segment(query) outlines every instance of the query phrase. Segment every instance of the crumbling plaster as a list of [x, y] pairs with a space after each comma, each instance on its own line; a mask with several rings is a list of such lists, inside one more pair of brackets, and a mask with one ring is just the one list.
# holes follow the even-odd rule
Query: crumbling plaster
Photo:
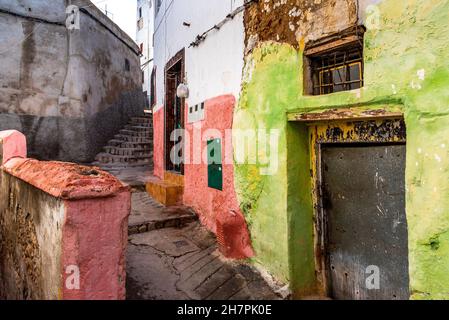
[[[449, 174], [447, 100], [448, 65], [447, 58], [447, 15], [449, 3], [443, 0], [371, 1], [360, 1], [359, 22], [367, 28], [364, 41], [365, 84], [362, 89], [322, 96], [307, 96], [303, 94], [303, 50], [308, 40], [314, 40], [330, 32], [337, 32], [346, 27], [346, 23], [330, 23], [322, 28], [323, 24], [337, 20], [355, 23], [354, 7], [345, 0], [333, 1], [302, 1], [301, 12], [306, 9], [313, 21], [302, 15], [292, 18], [279, 12], [287, 13], [297, 5], [295, 1], [261, 1], [248, 11], [245, 17], [248, 47], [240, 101], [234, 116], [234, 129], [274, 128], [281, 130], [279, 172], [272, 176], [261, 176], [257, 174], [260, 165], [236, 165], [235, 173], [236, 189], [241, 207], [249, 223], [256, 256], [255, 262], [262, 265], [278, 278], [290, 282], [292, 290], [297, 297], [314, 291], [315, 277], [312, 232], [313, 214], [307, 132], [302, 125], [288, 122], [287, 113], [321, 111], [355, 106], [367, 109], [384, 109], [389, 112], [403, 112], [407, 128], [406, 203], [409, 237], [410, 286], [412, 299], [448, 299], [449, 233], [449, 201], [447, 197]], [[302, 19], [304, 25], [289, 29], [289, 20]], [[262, 11], [265, 3], [270, 3], [270, 12]], [[337, 7], [346, 10], [330, 10], [338, 2]], [[270, 24], [279, 28], [267, 29]], [[281, 3], [274, 9], [273, 3]]]

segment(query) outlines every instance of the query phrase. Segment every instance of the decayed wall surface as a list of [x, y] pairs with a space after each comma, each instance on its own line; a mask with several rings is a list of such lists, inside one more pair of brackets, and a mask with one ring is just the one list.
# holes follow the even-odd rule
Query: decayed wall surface
[[128, 217], [131, 209], [130, 191], [111, 175], [94, 168], [59, 162], [45, 162], [26, 158], [25, 141], [24, 136], [16, 131], [2, 131], [0, 137], [0, 299], [20, 300], [24, 299], [35, 300], [77, 299], [86, 300], [107, 299], [116, 300], [125, 298], [125, 253], [127, 241]]
[[[3, 63], [0, 73], [0, 130], [15, 129], [22, 131], [27, 135], [30, 155], [43, 159], [54, 159], [81, 162], [90, 162], [106, 142], [127, 122], [129, 117], [141, 113], [144, 107], [138, 47], [130, 38], [88, 1], [82, 0], [71, 2], [81, 8], [80, 19], [80, 30], [69, 31], [66, 27], [66, 7], [69, 1], [59, 0], [49, 2], [28, 0], [19, 2], [0, 0], [0, 58]], [[125, 70], [125, 59], [129, 60], [130, 70]]]
[[[205, 101], [205, 109], [207, 118], [199, 123], [187, 124], [186, 130], [191, 139], [188, 152], [190, 159], [189, 163], [185, 165], [184, 188], [183, 203], [192, 208], [197, 212], [203, 224], [210, 230], [217, 234], [217, 222], [232, 220], [236, 215], [244, 221], [243, 215], [238, 204], [234, 186], [234, 174], [232, 136], [230, 132], [233, 120], [233, 112], [237, 102], [233, 95], [225, 95], [211, 99]], [[221, 247], [230, 247], [226, 250], [222, 249], [228, 258], [248, 258], [254, 256], [246, 223], [240, 222], [233, 233], [224, 233], [217, 236], [223, 237], [222, 241], [230, 244], [227, 245], [223, 243]], [[207, 150], [207, 141], [213, 139], [221, 139], [223, 186], [222, 190], [218, 190], [208, 187], [208, 164], [202, 160], [203, 150]]]
[[[261, 176], [257, 174], [259, 165], [236, 165], [236, 189], [242, 210], [249, 221], [257, 261], [279, 278], [290, 281], [293, 291], [300, 295], [313, 291], [315, 280], [313, 253], [311, 186], [306, 132], [300, 125], [287, 123], [287, 112], [299, 112], [356, 106], [404, 113], [407, 128], [406, 203], [409, 232], [409, 251], [411, 298], [416, 299], [448, 298], [449, 269], [449, 200], [447, 196], [449, 175], [448, 132], [447, 102], [448, 98], [447, 22], [449, 2], [444, 0], [362, 1], [358, 10], [348, 1], [260, 1], [245, 17], [248, 51], [241, 97], [234, 119], [234, 129], [250, 129], [262, 126], [281, 130], [279, 172], [273, 176]], [[360, 12], [358, 21], [367, 27], [364, 42], [365, 84], [362, 89], [323, 96], [303, 96], [303, 50], [307, 42], [323, 35], [322, 30], [338, 31], [357, 21], [356, 11]], [[278, 27], [267, 33], [263, 30], [275, 19]], [[280, 12], [292, 12], [286, 16]]]
[[164, 110], [163, 108], [153, 112], [153, 146], [154, 160], [153, 158], [154, 166], [154, 175], [162, 179], [163, 179], [165, 170], [164, 147], [165, 136], [164, 131]]
[[61, 240], [64, 212], [63, 202], [36, 189], [16, 178], [2, 171], [1, 176], [0, 197], [0, 232], [1, 236], [0, 253], [0, 297], [4, 299], [57, 299], [61, 285]]

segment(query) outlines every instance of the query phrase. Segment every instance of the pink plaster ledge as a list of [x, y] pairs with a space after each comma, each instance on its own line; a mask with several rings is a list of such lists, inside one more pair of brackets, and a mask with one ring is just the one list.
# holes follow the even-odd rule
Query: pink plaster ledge
[[3, 165], [13, 158], [26, 158], [27, 154], [26, 139], [24, 135], [18, 131], [14, 130], [7, 130], [5, 131], [0, 131], [0, 165]]
[[47, 193], [55, 197], [67, 200], [75, 200], [93, 198], [98, 198], [111, 196], [128, 188], [112, 175], [97, 168], [68, 163], [52, 161], [48, 162], [31, 159], [22, 159], [14, 158], [7, 162], [4, 166], [5, 171], [15, 177], [22, 180]]

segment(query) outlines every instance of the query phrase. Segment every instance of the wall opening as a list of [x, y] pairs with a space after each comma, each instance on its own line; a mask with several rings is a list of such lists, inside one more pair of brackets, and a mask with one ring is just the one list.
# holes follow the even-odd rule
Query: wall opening
[[364, 72], [363, 53], [363, 40], [364, 28], [356, 28], [333, 36], [324, 38], [308, 45], [304, 54], [304, 93], [310, 95], [321, 95], [344, 91], [354, 90], [363, 87], [363, 76]]
[[334, 299], [389, 300], [409, 298], [408, 250], [408, 232], [405, 205], [405, 173], [406, 141], [405, 124], [402, 119], [380, 119], [376, 120], [342, 122], [327, 122], [310, 125], [309, 130], [314, 195], [315, 221], [314, 235], [315, 243], [315, 262], [322, 293]]
[[[183, 147], [178, 150], [173, 149], [177, 146], [179, 146], [182, 141], [182, 137], [178, 137], [177, 141], [173, 141], [172, 134], [175, 130], [181, 130], [185, 128], [184, 109], [185, 103], [185, 99], [177, 97], [177, 89], [180, 84], [184, 82], [185, 54], [183, 49], [173, 57], [167, 64], [165, 70], [165, 164], [166, 170], [179, 174], [184, 174], [183, 155]], [[173, 161], [172, 151], [176, 153], [180, 161]]]

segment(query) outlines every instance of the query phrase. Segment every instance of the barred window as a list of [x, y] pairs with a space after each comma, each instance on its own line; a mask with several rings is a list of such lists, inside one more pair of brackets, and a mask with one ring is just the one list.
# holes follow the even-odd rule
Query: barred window
[[327, 38], [318, 40], [308, 46], [305, 51], [304, 77], [305, 94], [321, 95], [357, 89], [363, 87], [364, 83], [363, 75], [364, 73], [363, 48], [363, 41], [364, 27], [360, 27], [354, 30], [349, 30], [342, 34], [335, 34]]
[[335, 92], [346, 91], [363, 87], [363, 56], [361, 48], [355, 47], [357, 48], [344, 48], [334, 52], [321, 56], [312, 59], [313, 85], [313, 95], [321, 95]]

